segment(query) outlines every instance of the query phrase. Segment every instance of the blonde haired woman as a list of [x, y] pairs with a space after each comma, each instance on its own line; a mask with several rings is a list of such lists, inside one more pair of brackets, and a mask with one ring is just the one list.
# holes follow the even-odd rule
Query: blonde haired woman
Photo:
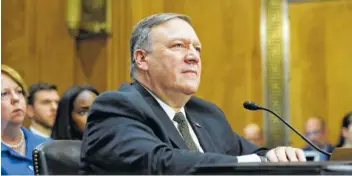
[[26, 86], [20, 75], [12, 68], [6, 65], [1, 65], [1, 175], [21, 175], [34, 174], [32, 162], [32, 150], [41, 143], [48, 140], [35, 135], [25, 128], [22, 125], [25, 118], [26, 110]]

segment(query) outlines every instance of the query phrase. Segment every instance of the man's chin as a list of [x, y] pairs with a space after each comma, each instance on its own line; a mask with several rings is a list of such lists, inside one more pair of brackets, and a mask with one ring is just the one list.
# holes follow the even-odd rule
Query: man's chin
[[190, 85], [186, 86], [185, 85], [183, 92], [184, 94], [189, 95], [193, 95], [197, 92], [198, 88], [198, 86]]
[[319, 147], [322, 147], [324, 145], [322, 144], [321, 143], [316, 141], [312, 141], [313, 144]]
[[50, 123], [52, 124], [47, 124], [47, 127], [52, 128], [53, 128], [54, 124], [55, 123]]
[[42, 121], [37, 121], [37, 123], [38, 123], [42, 126], [48, 129], [52, 129], [54, 125], [54, 122]]
[[184, 94], [190, 96], [194, 95], [196, 92], [197, 91], [185, 91]]

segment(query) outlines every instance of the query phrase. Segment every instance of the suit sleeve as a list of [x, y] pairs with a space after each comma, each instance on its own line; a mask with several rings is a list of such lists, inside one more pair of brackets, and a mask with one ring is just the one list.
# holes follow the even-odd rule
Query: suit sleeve
[[238, 144], [238, 146], [234, 148], [238, 148], [240, 152], [240, 155], [246, 155], [255, 153], [256, 154], [260, 156], [265, 156], [268, 151], [268, 149], [263, 147], [260, 147], [250, 142], [244, 138], [240, 136], [236, 133], [234, 131], [234, 138], [239, 141]]
[[146, 124], [127, 115], [121, 116], [121, 113], [117, 115], [111, 108], [116, 108], [116, 105], [106, 103], [105, 101], [101, 102], [97, 100], [88, 118], [87, 127], [85, 132], [82, 146], [81, 165], [82, 170], [81, 174], [171, 174], [190, 174], [195, 171], [196, 164], [228, 164], [237, 162], [237, 158], [233, 156], [223, 154], [194, 152], [172, 148], [167, 145], [158, 138], [151, 128]]

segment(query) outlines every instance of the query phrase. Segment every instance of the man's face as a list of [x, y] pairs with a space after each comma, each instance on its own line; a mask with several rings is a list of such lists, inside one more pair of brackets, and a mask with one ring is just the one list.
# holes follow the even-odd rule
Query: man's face
[[32, 113], [30, 116], [36, 121], [42, 125], [43, 125], [49, 128], [52, 128], [56, 117], [56, 113], [58, 104], [60, 98], [57, 91], [55, 90], [41, 90], [37, 92], [36, 92], [34, 96], [34, 103], [32, 107]]
[[321, 121], [318, 119], [310, 119], [307, 121], [306, 128], [306, 137], [310, 140], [315, 144], [319, 146], [323, 145], [325, 142], [325, 132], [322, 125]]
[[199, 39], [190, 24], [180, 19], [173, 19], [153, 28], [151, 31], [151, 52], [146, 54], [146, 67], [144, 68], [148, 75], [152, 84], [160, 89], [176, 92], [181, 92], [187, 95], [193, 95], [197, 90], [200, 82], [201, 70], [200, 50], [201, 46]]

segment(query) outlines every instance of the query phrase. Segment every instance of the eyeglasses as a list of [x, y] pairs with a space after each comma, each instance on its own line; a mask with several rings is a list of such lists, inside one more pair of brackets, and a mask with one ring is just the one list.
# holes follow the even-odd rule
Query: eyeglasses
[[319, 130], [312, 130], [314, 131], [306, 132], [305, 135], [308, 136], [317, 135], [321, 133], [323, 131]]

